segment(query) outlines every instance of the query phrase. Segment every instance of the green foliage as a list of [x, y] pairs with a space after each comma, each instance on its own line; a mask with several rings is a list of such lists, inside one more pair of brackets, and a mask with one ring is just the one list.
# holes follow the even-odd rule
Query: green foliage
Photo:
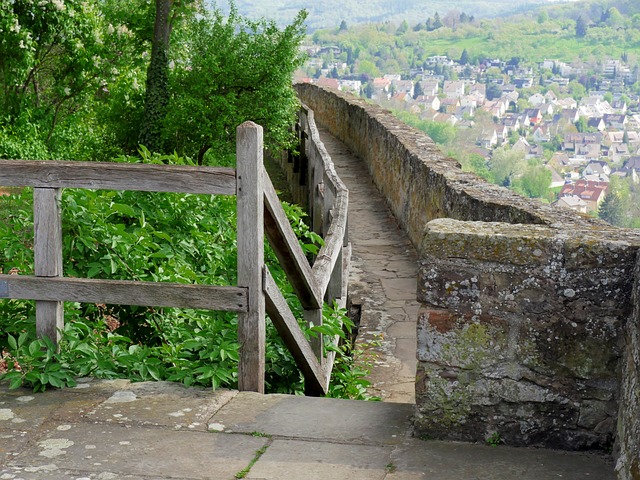
[[600, 205], [598, 211], [598, 216], [612, 225], [622, 226], [623, 214], [623, 206], [621, 198], [615, 193], [608, 193]]
[[293, 23], [281, 30], [273, 22], [265, 20], [251, 21], [240, 16], [233, 6], [227, 17], [218, 11], [189, 25], [188, 46], [183, 56], [175, 59], [175, 66], [171, 78], [171, 89], [174, 93], [171, 99], [165, 127], [165, 142], [169, 149], [195, 157], [212, 146], [233, 142], [237, 125], [249, 119], [265, 127], [265, 142], [267, 147], [274, 150], [292, 145], [293, 137], [290, 129], [299, 105], [291, 83], [293, 72], [304, 62], [299, 50], [304, 33], [305, 12], [300, 12]]
[[490, 162], [491, 182], [503, 186], [510, 186], [518, 172], [522, 171], [524, 166], [524, 156], [522, 152], [508, 149], [503, 147], [495, 150]]
[[440, 145], [451, 145], [455, 141], [457, 134], [455, 127], [450, 124], [425, 120], [420, 120], [410, 113], [402, 111], [397, 111], [393, 113], [405, 123], [425, 133], [435, 142]]
[[[136, 64], [131, 31], [122, 24], [111, 24], [115, 19], [109, 15], [105, 2], [72, 0], [46, 0], [36, 3], [24, 0], [0, 3], [0, 30], [2, 37], [0, 48], [0, 156], [12, 158], [59, 158], [75, 151], [69, 148], [59, 148], [70, 143], [85, 143], [85, 134], [89, 134], [92, 153], [98, 152], [106, 144], [95, 140], [101, 138], [102, 128], [77, 131], [77, 136], [70, 138], [70, 132], [85, 124], [91, 126], [92, 121], [78, 121], [73, 119], [84, 118], [94, 105], [107, 101], [108, 87], [123, 71], [127, 71]], [[60, 129], [65, 129], [66, 121], [70, 121], [63, 136], [58, 136]], [[98, 117], [89, 115], [95, 122]]]
[[[33, 302], [0, 301], [0, 352], [6, 352], [8, 371], [2, 378], [13, 386], [28, 385], [36, 390], [73, 385], [75, 377], [89, 375], [102, 378], [128, 378], [135, 381], [168, 380], [191, 385], [237, 387], [237, 317], [232, 313], [182, 309], [65, 303], [65, 327], [58, 352], [45, 340], [36, 340]], [[236, 285], [235, 214], [235, 197], [200, 195], [79, 190], [66, 189], [62, 199], [64, 270], [66, 276], [223, 285]], [[366, 399], [366, 369], [362, 366], [348, 370], [355, 364], [342, 345], [329, 341], [339, 336], [347, 339], [340, 322], [349, 330], [351, 324], [342, 311], [327, 308], [325, 324], [311, 332], [302, 318], [302, 310], [273, 252], [266, 248], [266, 262], [308, 336], [321, 332], [327, 336], [327, 350], [339, 351], [332, 394]], [[2, 273], [32, 273], [32, 192], [25, 189], [18, 193], [0, 197], [0, 255]], [[266, 384], [270, 392], [303, 393], [303, 379], [294, 361], [273, 325], [267, 321]], [[306, 226], [300, 207], [285, 204], [285, 210], [305, 252], [316, 253], [321, 239]], [[191, 160], [180, 157], [152, 155], [144, 150], [140, 153], [147, 162], [189, 164]]]
[[576, 37], [581, 38], [585, 37], [587, 34], [588, 27], [586, 22], [583, 16], [581, 14], [576, 21], [575, 31], [576, 35]]
[[494, 432], [486, 438], [486, 441], [487, 445], [494, 447], [499, 446], [503, 441], [499, 433], [498, 432]]
[[551, 171], [545, 167], [540, 165], [528, 165], [518, 178], [515, 178], [513, 188], [523, 195], [533, 198], [541, 198], [545, 197], [548, 191], [552, 177]]
[[0, 121], [0, 158], [17, 159], [29, 158], [44, 159], [49, 158], [49, 152], [45, 140], [39, 127], [36, 123], [32, 123], [30, 119], [30, 111], [25, 111], [18, 117], [11, 120]]
[[472, 153], [465, 158], [464, 162], [461, 161], [463, 170], [473, 172], [486, 180], [488, 180], [492, 177], [487, 165], [485, 158], [480, 155]]
[[145, 94], [145, 101], [144, 114], [142, 118], [142, 124], [138, 142], [153, 151], [162, 151], [162, 126], [168, 111], [169, 95], [169, 85], [168, 74], [169, 64], [167, 46], [162, 44], [154, 44], [151, 60], [148, 70]]
[[[6, 337], [10, 355], [6, 361], [9, 371], [0, 376], [0, 378], [8, 382], [10, 388], [14, 389], [26, 384], [31, 385], [35, 392], [43, 391], [49, 386], [61, 388], [67, 386], [72, 386], [76, 384], [72, 372], [65, 368], [59, 361], [59, 356], [56, 352], [56, 347], [48, 338], [40, 339], [34, 339], [30, 338], [29, 332], [22, 332], [17, 339], [11, 333]], [[20, 358], [20, 363], [14, 360]]]
[[335, 304], [330, 306], [325, 303], [323, 313], [323, 325], [311, 327], [310, 334], [323, 333], [325, 355], [329, 352], [335, 352], [335, 361], [328, 393], [329, 397], [359, 400], [379, 400], [378, 396], [373, 398], [367, 391], [371, 384], [367, 378], [376, 355], [370, 350], [377, 344], [369, 344], [362, 346], [356, 346], [352, 334], [354, 326], [352, 320], [348, 317], [345, 309], [341, 309]]

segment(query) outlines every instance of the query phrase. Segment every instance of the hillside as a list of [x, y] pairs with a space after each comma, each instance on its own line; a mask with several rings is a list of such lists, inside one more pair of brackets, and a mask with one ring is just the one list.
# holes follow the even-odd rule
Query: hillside
[[[286, 23], [291, 21], [299, 10], [306, 9], [309, 13], [307, 27], [311, 31], [321, 28], [329, 28], [337, 26], [344, 20], [350, 25], [365, 23], [391, 21], [395, 22], [424, 20], [437, 12], [444, 13], [454, 8], [476, 17], [491, 17], [511, 14], [544, 5], [548, 5], [550, 0], [441, 0], [432, 0], [428, 2], [421, 0], [326, 0], [322, 2], [311, 2], [307, 0], [238, 0], [236, 5], [241, 14], [254, 18], [263, 16], [274, 19], [279, 23]], [[562, 2], [571, 0], [557, 0]]]
[[[406, 73], [411, 69], [421, 66], [429, 56], [444, 55], [457, 60], [465, 49], [471, 61], [489, 58], [518, 59], [527, 63], [534, 63], [550, 58], [568, 62], [579, 60], [588, 62], [609, 57], [619, 58], [625, 53], [635, 60], [640, 50], [640, 2], [629, 0], [611, 0], [607, 2], [594, 0], [568, 4], [547, 6], [532, 11], [499, 18], [476, 18], [470, 22], [451, 21], [451, 12], [441, 15], [444, 27], [428, 31], [423, 24], [429, 17], [420, 17], [404, 24], [385, 23], [354, 25], [344, 29], [334, 28], [314, 31], [313, 42], [319, 45], [337, 45], [356, 58], [354, 74], [366, 73], [375, 76], [381, 73]], [[576, 21], [581, 16], [587, 26], [583, 37], [576, 34]], [[609, 17], [609, 11], [617, 12]]]

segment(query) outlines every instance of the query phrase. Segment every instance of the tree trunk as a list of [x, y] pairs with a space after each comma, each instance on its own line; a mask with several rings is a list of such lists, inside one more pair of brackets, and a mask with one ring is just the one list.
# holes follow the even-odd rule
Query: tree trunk
[[172, 26], [171, 10], [173, 5], [173, 0], [156, 0], [156, 12], [151, 57], [147, 75], [144, 112], [139, 135], [139, 144], [146, 146], [150, 151], [155, 152], [161, 151], [162, 147], [161, 142], [162, 123], [166, 114], [168, 102], [168, 58], [169, 42]]

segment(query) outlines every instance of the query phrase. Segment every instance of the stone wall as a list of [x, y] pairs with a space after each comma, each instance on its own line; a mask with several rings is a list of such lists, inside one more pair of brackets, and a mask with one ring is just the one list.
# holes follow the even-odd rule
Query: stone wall
[[418, 375], [416, 381], [416, 433], [434, 438], [484, 441], [490, 435], [512, 445], [537, 445], [569, 449], [619, 448], [619, 478], [638, 480], [631, 472], [637, 467], [638, 427], [640, 420], [637, 395], [638, 355], [638, 295], [632, 296], [634, 278], [640, 275], [633, 270], [640, 247], [640, 232], [613, 228], [598, 220], [523, 198], [506, 189], [488, 184], [471, 173], [462, 172], [455, 160], [444, 157], [428, 137], [392, 117], [389, 112], [350, 95], [305, 84], [296, 85], [299, 96], [315, 113], [316, 122], [329, 130], [363, 160], [402, 227], [406, 230], [421, 256], [418, 299], [424, 304], [418, 320]]
[[527, 445], [575, 450], [612, 448], [616, 429], [621, 355], [624, 351], [623, 328], [632, 311], [631, 295], [637, 246], [613, 229], [595, 232], [563, 231], [548, 226], [474, 222], [439, 219], [428, 224], [421, 251], [418, 297], [423, 306], [418, 321], [417, 432], [434, 437], [481, 442], [495, 434], [508, 445]]
[[623, 359], [623, 367], [620, 406], [620, 420], [618, 424], [618, 440], [619, 444], [617, 449], [618, 457], [616, 468], [619, 480], [640, 480], [640, 257], [635, 269], [634, 304], [634, 311], [631, 321], [627, 324], [626, 339], [627, 346]]
[[548, 205], [521, 197], [510, 190], [490, 184], [471, 173], [462, 171], [458, 162], [443, 155], [435, 144], [428, 136], [396, 119], [388, 111], [352, 95], [307, 84], [297, 84], [296, 88], [300, 99], [314, 111], [316, 123], [325, 127], [364, 160], [378, 188], [384, 195], [392, 211], [416, 248], [421, 244], [424, 227], [427, 221], [437, 218], [453, 218], [461, 220], [535, 224], [549, 224], [568, 223], [584, 226], [606, 225], [585, 217], [577, 218], [572, 211], [555, 209]]

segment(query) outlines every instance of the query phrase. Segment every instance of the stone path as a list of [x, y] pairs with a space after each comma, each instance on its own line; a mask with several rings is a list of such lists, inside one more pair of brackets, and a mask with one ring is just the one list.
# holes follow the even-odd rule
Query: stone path
[[34, 394], [27, 390], [10, 391], [0, 386], [0, 480], [129, 479], [133, 480], [196, 479], [231, 480], [235, 478], [258, 480], [505, 480], [589, 480], [610, 480], [614, 478], [612, 466], [602, 457], [551, 451], [427, 441], [411, 437], [412, 404], [353, 401], [281, 395], [265, 395], [225, 390], [212, 391], [163, 382], [131, 384], [123, 380], [107, 381], [85, 380], [76, 388]]
[[339, 141], [324, 129], [319, 128], [321, 139], [333, 161], [338, 175], [349, 190], [349, 236], [352, 243], [352, 268], [350, 276], [349, 291], [352, 302], [361, 307], [361, 322], [357, 342], [360, 347], [365, 348], [373, 342], [380, 344], [374, 348], [375, 363], [370, 376], [372, 383], [370, 393], [380, 397], [386, 402], [415, 403], [416, 345], [416, 322], [419, 306], [416, 300], [417, 278], [417, 255], [406, 235], [399, 227], [381, 195], [374, 185], [366, 166]]

